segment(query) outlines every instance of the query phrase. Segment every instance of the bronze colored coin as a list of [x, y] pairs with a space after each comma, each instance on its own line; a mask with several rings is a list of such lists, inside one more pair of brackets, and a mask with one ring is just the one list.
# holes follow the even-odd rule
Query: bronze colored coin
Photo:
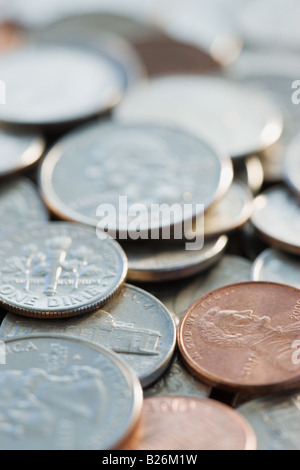
[[264, 393], [288, 389], [300, 383], [299, 366], [294, 364], [292, 360], [294, 350], [292, 345], [300, 336], [300, 290], [290, 286], [275, 283], [261, 282], [244, 282], [219, 288], [201, 297], [190, 306], [182, 317], [177, 330], [177, 340], [180, 352], [188, 368], [197, 376], [210, 385], [229, 391], [248, 393]]
[[[141, 420], [136, 436], [124, 450], [132, 450], [131, 444], [135, 450], [256, 450], [256, 437], [248, 421], [237, 412], [228, 406], [213, 400], [190, 397], [176, 396], [146, 398], [144, 401]], [[179, 463], [189, 463], [186, 460]]]

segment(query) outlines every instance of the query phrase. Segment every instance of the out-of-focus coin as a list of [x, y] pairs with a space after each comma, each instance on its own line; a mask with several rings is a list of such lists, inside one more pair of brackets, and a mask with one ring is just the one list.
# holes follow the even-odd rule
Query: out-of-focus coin
[[182, 317], [177, 332], [177, 339], [180, 352], [185, 362], [192, 372], [206, 382], [221, 389], [247, 393], [266, 393], [288, 389], [300, 381], [299, 367], [292, 363], [292, 343], [299, 338], [300, 330], [299, 316], [300, 290], [289, 286], [275, 283], [247, 282], [222, 287], [202, 296], [188, 308]]
[[176, 341], [175, 334], [175, 325], [171, 315], [160, 301], [147, 292], [134, 286], [126, 285], [119, 294], [105, 304], [102, 309], [98, 309], [91, 313], [74, 319], [42, 321], [19, 317], [10, 313], [6, 317], [0, 329], [0, 335], [4, 340], [19, 336], [38, 334], [61, 334], [78, 337], [108, 348], [121, 355], [129, 364], [140, 380], [143, 387], [148, 386], [160, 377], [168, 366], [173, 355]]
[[0, 232], [0, 241], [12, 235], [21, 230], [25, 227], [33, 223], [48, 221], [49, 217], [48, 212], [42, 201], [37, 188], [30, 180], [24, 177], [20, 177], [0, 186], [0, 217], [1, 221]]
[[141, 282], [166, 281], [186, 278], [204, 270], [216, 263], [223, 254], [227, 246], [228, 238], [224, 235], [216, 239], [206, 242], [200, 250], [189, 250], [185, 249], [185, 245], [166, 244], [158, 244], [154, 242], [142, 243], [132, 243], [122, 244], [128, 260], [128, 279], [132, 281]]
[[37, 128], [45, 131], [60, 126], [74, 124], [99, 115], [111, 109], [120, 99], [122, 95], [122, 80], [111, 63], [93, 52], [83, 48], [77, 47], [45, 44], [21, 47], [9, 53], [3, 53], [0, 57], [1, 78], [4, 82], [9, 93], [6, 105], [0, 107], [0, 121], [10, 125]]
[[44, 28], [36, 30], [29, 30], [27, 33], [27, 41], [38, 43], [63, 44], [68, 44], [82, 46], [93, 51], [100, 56], [104, 60], [109, 62], [116, 70], [116, 74], [122, 78], [123, 88], [126, 90], [147, 77], [147, 73], [145, 65], [136, 50], [129, 41], [115, 32], [109, 29], [109, 23], [106, 25], [102, 14], [93, 13], [73, 16], [61, 19], [61, 20], [50, 24]]
[[260, 157], [253, 155], [242, 160], [238, 160], [234, 161], [234, 175], [237, 180], [242, 182], [251, 190], [254, 195], [258, 193], [261, 189], [263, 185], [265, 176], [263, 166]]
[[300, 450], [299, 412], [300, 406], [300, 402], [299, 389], [294, 391], [269, 395], [265, 397], [261, 397], [237, 408], [238, 412], [250, 423], [257, 437], [257, 450]]
[[293, 194], [285, 187], [280, 185], [272, 187], [261, 194], [255, 199], [254, 209], [251, 221], [257, 231], [262, 238], [272, 245], [276, 247], [295, 254], [300, 254], [300, 206], [299, 202]]
[[243, 4], [242, 8], [237, 8], [237, 20], [238, 30], [245, 40], [245, 44], [249, 46], [260, 47], [260, 48], [267, 47], [272, 50], [283, 50], [287, 49], [294, 50], [299, 50], [300, 40], [299, 24], [300, 10], [299, 2], [296, 0], [288, 0], [284, 2], [281, 0], [255, 0]]
[[196, 45], [206, 51], [216, 60], [223, 65], [230, 63], [238, 57], [242, 49], [243, 43], [242, 35], [236, 31], [234, 23], [234, 17], [232, 9], [233, 5], [232, 1], [226, 2], [226, 8], [223, 1], [217, 0], [208, 3], [203, 0], [187, 0], [184, 4], [178, 0], [168, 0], [158, 1], [153, 2], [149, 21], [158, 26], [168, 34], [181, 42]]
[[154, 397], [145, 399], [143, 405], [141, 423], [135, 447], [136, 450], [256, 450], [256, 437], [252, 428], [245, 418], [236, 411], [225, 405], [214, 400], [179, 396]]
[[[182, 224], [205, 210], [226, 192], [232, 181], [233, 171], [229, 157], [223, 157], [199, 138], [177, 129], [150, 125], [126, 124], [100, 121], [78, 129], [60, 140], [46, 156], [41, 167], [40, 180], [42, 193], [48, 207], [60, 217], [107, 230], [110, 235], [122, 239], [151, 238], [155, 231], [157, 238], [171, 238], [169, 227], [182, 229]], [[63, 177], [67, 172], [69, 176], [67, 180]], [[188, 204], [191, 211], [185, 211]]]
[[152, 122], [179, 126], [208, 141], [215, 147], [234, 158], [249, 156], [266, 148], [278, 140], [282, 132], [283, 123], [281, 110], [276, 104], [261, 92], [234, 82], [222, 77], [213, 75], [172, 75], [161, 77], [153, 78], [131, 90], [113, 110], [113, 115], [116, 120], [123, 122]]
[[142, 391], [138, 380], [127, 364], [109, 350], [83, 340], [61, 336], [41, 335], [5, 341], [5, 364], [0, 364], [0, 409], [1, 413], [0, 446], [1, 450], [93, 450], [114, 449], [123, 442], [136, 426], [141, 413], [142, 401]]
[[[2, 178], [20, 172], [29, 168], [36, 164], [41, 157], [45, 149], [45, 141], [41, 136], [33, 134], [24, 134], [16, 133], [0, 129], [0, 153], [1, 157], [0, 164], [0, 177]], [[2, 105], [0, 109], [1, 110], [7, 105]]]
[[[253, 196], [249, 188], [239, 181], [235, 180], [221, 200], [205, 213], [203, 223], [205, 239], [211, 238], [215, 238], [223, 234], [227, 234], [243, 226], [251, 217], [253, 210]], [[200, 220], [197, 220], [192, 228], [197, 235], [196, 227]], [[187, 232], [188, 240], [192, 239], [193, 232]]]
[[300, 134], [298, 133], [291, 141], [287, 147], [284, 157], [284, 178], [286, 182], [293, 191], [300, 197]]
[[[3, 51], [12, 49], [19, 46], [22, 42], [23, 38], [22, 30], [19, 27], [12, 23], [8, 22], [0, 22], [0, 51]], [[1, 4], [0, 7], [2, 6]]]
[[178, 353], [176, 352], [169, 367], [161, 377], [160, 379], [153, 384], [145, 389], [143, 394], [144, 398], [147, 398], [155, 396], [172, 396], [180, 394], [184, 396], [203, 398], [208, 398], [211, 392], [211, 388], [190, 374], [184, 365]]
[[252, 268], [251, 278], [255, 281], [264, 281], [275, 282], [292, 286], [300, 289], [300, 258], [274, 249], [267, 249], [260, 254], [255, 261]]
[[126, 256], [119, 244], [110, 238], [99, 240], [94, 230], [79, 225], [60, 222], [50, 222], [31, 226], [9, 238], [1, 241], [0, 246], [0, 304], [4, 309], [21, 315], [38, 318], [58, 318], [74, 316], [96, 309], [109, 300], [121, 287], [125, 280], [128, 266]]

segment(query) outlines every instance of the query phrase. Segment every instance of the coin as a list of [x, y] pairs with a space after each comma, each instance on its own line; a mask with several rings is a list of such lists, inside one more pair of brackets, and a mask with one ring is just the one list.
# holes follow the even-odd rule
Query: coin
[[157, 396], [176, 396], [180, 393], [182, 396], [203, 398], [208, 398], [211, 392], [211, 388], [197, 379], [188, 372], [181, 359], [178, 353], [176, 352], [173, 357], [170, 365], [163, 375], [157, 381], [146, 388], [143, 394], [144, 398], [147, 398]]
[[[40, 175], [40, 187], [47, 206], [59, 217], [93, 226], [107, 231], [112, 237], [121, 239], [152, 238], [155, 231], [157, 238], [163, 237], [170, 239], [169, 229], [175, 227], [182, 229], [182, 224], [190, 220], [196, 213], [201, 213], [224, 194], [231, 183], [233, 172], [230, 159], [222, 157], [203, 141], [177, 129], [148, 125], [127, 125], [108, 121], [104, 122], [100, 121], [81, 127], [60, 140], [46, 156], [41, 166]], [[186, 214], [187, 203], [192, 212]], [[70, 176], [66, 182], [64, 177], [66, 173]]]
[[256, 437], [252, 428], [245, 418], [236, 411], [227, 406], [213, 400], [178, 396], [166, 397], [154, 397], [145, 399], [142, 410], [141, 427], [135, 450], [256, 450]]
[[[245, 185], [237, 180], [234, 180], [226, 194], [225, 194], [221, 200], [205, 213], [203, 223], [205, 239], [215, 238], [223, 234], [227, 234], [243, 226], [251, 217], [253, 210], [253, 196], [249, 188]], [[197, 234], [197, 225], [202, 226], [197, 220], [192, 228], [194, 231], [186, 233], [188, 240], [191, 240], [194, 232]]]
[[254, 155], [246, 158], [242, 160], [237, 160], [234, 166], [234, 176], [236, 180], [240, 181], [246, 185], [250, 189], [254, 195], [258, 193], [262, 188], [265, 179], [264, 170], [260, 157]]
[[280, 393], [269, 395], [265, 397], [261, 397], [239, 407], [238, 412], [248, 420], [254, 430], [257, 437], [257, 450], [299, 450], [300, 435], [299, 430], [299, 404], [300, 400], [299, 393], [297, 389], [290, 392]]
[[245, 282], [222, 287], [202, 296], [190, 306], [182, 317], [177, 330], [177, 340], [180, 352], [185, 362], [191, 371], [205, 382], [224, 390], [247, 393], [267, 393], [290, 388], [300, 380], [299, 367], [292, 363], [292, 344], [299, 336], [300, 331], [299, 314], [300, 293], [299, 289], [280, 284], [263, 282]]
[[[5, 129], [0, 129], [0, 152], [1, 156], [0, 167], [0, 179], [18, 173], [31, 167], [39, 161], [45, 149], [45, 142], [43, 138], [38, 135], [32, 134], [17, 133], [4, 130]], [[6, 107], [5, 105], [0, 108]]]
[[255, 200], [254, 209], [251, 221], [261, 238], [273, 246], [295, 254], [300, 254], [300, 209], [299, 202], [289, 190], [284, 185], [276, 185], [260, 194]]
[[37, 188], [30, 180], [25, 177], [18, 177], [0, 186], [0, 217], [1, 221], [0, 232], [0, 241], [11, 236], [25, 227], [33, 223], [48, 221], [49, 217], [48, 212], [41, 199]]
[[275, 282], [292, 286], [296, 288], [300, 289], [300, 258], [294, 256], [278, 250], [270, 249], [266, 249], [258, 256], [253, 265], [251, 276], [252, 280], [257, 281], [264, 281]]
[[139, 282], [150, 282], [167, 281], [186, 278], [196, 273], [204, 271], [218, 261], [225, 251], [228, 241], [227, 236], [221, 236], [218, 238], [210, 241], [204, 244], [203, 248], [196, 250], [186, 250], [185, 245], [155, 244], [150, 242], [145, 244], [134, 244], [130, 243], [122, 245], [126, 254], [128, 261], [128, 280]]
[[287, 184], [295, 193], [300, 198], [300, 134], [298, 133], [291, 141], [287, 147], [284, 157], [284, 178]]
[[125, 280], [128, 266], [126, 256], [118, 243], [110, 238], [99, 240], [94, 230], [74, 224], [59, 222], [49, 222], [31, 226], [0, 243], [0, 303], [4, 309], [21, 315], [43, 319], [75, 316], [95, 309], [110, 299], [121, 287]]
[[27, 45], [0, 56], [1, 77], [10, 93], [10, 97], [5, 106], [0, 107], [0, 121], [11, 126], [18, 126], [41, 129], [45, 131], [55, 129], [59, 126], [74, 124], [99, 115], [110, 109], [118, 102], [122, 95], [122, 85], [121, 80], [110, 62], [87, 50], [79, 47], [40, 44], [31, 46]]
[[282, 50], [299, 50], [300, 39], [299, 28], [299, 14], [300, 16], [299, 3], [297, 0], [290, 0], [283, 2], [280, 0], [255, 0], [250, 2], [246, 2], [243, 6], [237, 10], [237, 21], [239, 25], [238, 29], [244, 37], [246, 46]]
[[112, 350], [117, 353], [127, 362], [138, 377], [143, 387], [148, 386], [160, 377], [168, 366], [174, 353], [176, 338], [174, 322], [171, 315], [159, 300], [144, 290], [127, 284], [118, 295], [106, 303], [103, 307], [83, 316], [64, 320], [36, 320], [19, 317], [11, 313], [6, 316], [0, 330], [0, 335], [4, 340], [20, 336], [36, 334], [63, 334], [67, 336], [79, 337]]
[[9, 340], [5, 342], [5, 364], [0, 365], [1, 398], [0, 403], [1, 417], [0, 438], [0, 449], [5, 450], [94, 450], [113, 449], [119, 446], [136, 425], [140, 415], [142, 404], [142, 392], [137, 378], [128, 366], [117, 356], [110, 351], [83, 340], [61, 336], [41, 335]]
[[206, 140], [215, 148], [219, 148], [224, 154], [228, 154], [233, 158], [239, 158], [251, 155], [263, 150], [278, 140], [282, 132], [283, 124], [281, 109], [276, 104], [261, 92], [237, 83], [220, 76], [204, 74], [206, 75], [175, 75], [152, 78], [129, 92], [113, 110], [113, 117], [120, 122], [152, 122], [178, 126]]

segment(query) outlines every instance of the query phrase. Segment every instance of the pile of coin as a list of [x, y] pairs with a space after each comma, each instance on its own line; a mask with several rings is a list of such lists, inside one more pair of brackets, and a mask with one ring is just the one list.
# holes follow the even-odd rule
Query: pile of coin
[[[300, 107], [292, 103], [292, 81], [300, 79], [297, 51], [293, 46], [293, 27], [275, 51], [272, 33], [253, 20], [256, 8], [267, 9], [270, 1], [242, 1], [247, 15], [230, 0], [226, 17], [219, 0], [187, 2], [144, 2], [96, 2], [49, 3], [47, 13], [30, 8], [31, 0], [16, 15], [18, 0], [5, 4], [3, 12], [12, 24], [0, 26], [0, 82], [5, 84], [5, 104], [0, 106], [0, 449], [141, 450], [242, 450], [299, 448], [298, 410], [300, 375], [300, 148]], [[202, 32], [194, 25], [201, 12], [206, 27]], [[277, 25], [280, 0], [272, 18]]]

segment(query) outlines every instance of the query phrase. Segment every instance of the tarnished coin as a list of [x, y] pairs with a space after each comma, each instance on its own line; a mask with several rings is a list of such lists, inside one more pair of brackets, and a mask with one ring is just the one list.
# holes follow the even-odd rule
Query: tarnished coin
[[176, 352], [173, 357], [171, 364], [165, 372], [159, 379], [144, 390], [143, 396], [146, 398], [157, 396], [177, 396], [179, 393], [183, 396], [203, 398], [208, 398], [211, 392], [211, 387], [197, 379], [192, 375], [191, 375], [182, 362], [180, 355]]
[[[6, 131], [0, 129], [0, 153], [1, 157], [0, 162], [0, 177], [2, 178], [14, 174], [31, 167], [41, 158], [45, 148], [45, 142], [43, 138], [34, 134], [23, 134]], [[2, 105], [0, 111], [6, 106], [7, 105]]]
[[[224, 158], [202, 140], [180, 130], [152, 125], [126, 124], [97, 121], [73, 132], [60, 140], [46, 156], [41, 166], [40, 177], [41, 190], [48, 207], [62, 218], [104, 229], [114, 238], [153, 238], [153, 231], [158, 238], [170, 238], [168, 231], [170, 227], [182, 228], [182, 224], [204, 211], [226, 192], [232, 181], [233, 171], [230, 159]], [[68, 179], [63, 178], [67, 172]], [[167, 234], [160, 232], [166, 230]]]
[[36, 186], [28, 179], [24, 177], [20, 177], [0, 186], [0, 218], [1, 222], [0, 229], [0, 240], [7, 238], [29, 225], [33, 223], [44, 222], [48, 221], [49, 215], [47, 210], [43, 203]]
[[176, 339], [174, 322], [170, 314], [160, 301], [145, 291], [136, 287], [127, 284], [119, 294], [105, 304], [102, 309], [98, 309], [84, 316], [63, 320], [36, 320], [19, 317], [11, 313], [6, 316], [0, 330], [0, 336], [5, 339], [34, 334], [61, 334], [78, 337], [108, 348], [121, 355], [129, 364], [140, 380], [143, 387], [148, 386], [160, 377], [168, 366], [174, 352]]
[[253, 265], [251, 275], [252, 280], [257, 281], [264, 281], [275, 282], [292, 286], [300, 289], [300, 258], [274, 249], [266, 249], [258, 256]]
[[300, 254], [300, 204], [296, 197], [285, 186], [277, 185], [267, 190], [255, 199], [254, 209], [251, 221], [258, 233], [266, 242], [271, 244], [275, 247], [283, 249], [285, 251], [297, 254]]
[[291, 141], [287, 147], [284, 157], [283, 169], [284, 173], [284, 179], [291, 189], [295, 192], [298, 197], [300, 197], [300, 133], [298, 133]]
[[266, 148], [278, 140], [282, 132], [283, 124], [282, 114], [279, 106], [262, 92], [219, 76], [213, 75], [172, 75], [152, 79], [130, 91], [113, 110], [113, 116], [120, 122], [152, 122], [178, 126], [208, 141], [215, 147], [234, 158], [249, 156]]
[[[227, 234], [243, 226], [251, 217], [253, 210], [253, 196], [249, 188], [241, 182], [234, 180], [226, 194], [210, 209], [205, 213], [203, 223], [205, 239], [215, 238], [223, 234]], [[198, 223], [201, 226], [197, 220], [192, 228], [195, 232]], [[192, 237], [192, 233], [187, 232], [189, 241]]]
[[153, 243], [149, 242], [145, 244], [139, 243], [135, 244], [129, 243], [123, 245], [128, 261], [128, 279], [132, 281], [141, 282], [166, 281], [186, 278], [192, 275], [205, 270], [210, 267], [219, 260], [219, 258], [223, 255], [228, 243], [228, 237], [224, 236], [220, 237], [204, 244], [203, 248], [196, 250], [189, 250], [185, 249], [185, 245], [169, 245]]
[[[245, 418], [236, 411], [225, 405], [214, 400], [179, 396], [170, 396], [148, 398], [144, 400], [140, 429], [136, 441], [135, 450], [252, 450], [256, 450], [256, 437], [252, 428]], [[186, 463], [192, 462], [192, 455], [189, 462], [186, 455]], [[194, 464], [198, 456], [194, 456]]]
[[142, 391], [138, 380], [128, 365], [110, 351], [83, 340], [60, 336], [43, 335], [9, 340], [5, 342], [5, 364], [0, 364], [0, 412], [1, 416], [0, 437], [0, 449], [5, 450], [100, 450], [117, 448], [136, 426], [140, 416], [142, 404]]
[[0, 304], [4, 309], [21, 315], [38, 318], [57, 318], [75, 316], [95, 309], [110, 299], [121, 287], [125, 280], [128, 266], [125, 254], [117, 242], [109, 238], [101, 240], [98, 239], [94, 230], [79, 225], [60, 222], [50, 222], [34, 225], [22, 230], [8, 239], [0, 241]]
[[112, 108], [120, 99], [122, 95], [122, 82], [115, 69], [108, 60], [86, 49], [78, 47], [40, 44], [40, 45], [25, 46], [0, 56], [1, 79], [5, 82], [9, 95], [6, 105], [0, 107], [0, 120], [6, 124], [38, 128], [44, 131], [64, 125], [74, 124], [98, 115]]
[[298, 0], [288, 0], [284, 2], [281, 0], [255, 0], [242, 4], [242, 8], [237, 8], [237, 19], [238, 31], [243, 35], [245, 42], [248, 46], [281, 50], [289, 49], [299, 51], [300, 43], [299, 18], [300, 14], [300, 6]]
[[207, 383], [229, 391], [249, 393], [265, 393], [287, 389], [300, 381], [300, 368], [292, 363], [292, 342], [299, 339], [300, 329], [300, 290], [283, 284], [256, 282], [247, 282], [222, 287], [202, 296], [187, 309], [180, 322], [177, 332], [177, 340], [180, 352], [189, 369]]
[[266, 450], [300, 450], [300, 440], [299, 419], [300, 401], [299, 390], [294, 391], [274, 394], [259, 398], [241, 406], [237, 410], [251, 425], [257, 437], [257, 451]]

